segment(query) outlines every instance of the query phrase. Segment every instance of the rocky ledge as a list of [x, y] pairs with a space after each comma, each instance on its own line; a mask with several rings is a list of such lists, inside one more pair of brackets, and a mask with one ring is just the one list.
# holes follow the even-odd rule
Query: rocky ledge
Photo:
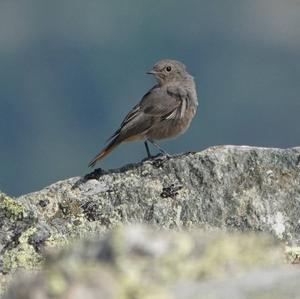
[[[220, 146], [210, 148], [202, 152], [185, 154], [168, 158], [160, 157], [114, 170], [106, 171], [98, 169], [84, 177], [76, 177], [58, 182], [40, 191], [13, 199], [0, 192], [0, 283], [4, 286], [16, 269], [36, 269], [43, 263], [46, 252], [53, 248], [62, 247], [76, 239], [88, 238], [92, 235], [101, 234], [111, 228], [122, 225], [142, 223], [158, 228], [173, 229], [189, 231], [193, 229], [247, 232], [252, 231], [269, 233], [277, 239], [285, 242], [294, 249], [300, 242], [300, 148], [283, 149], [261, 148], [242, 146]], [[292, 257], [297, 259], [297, 254]]]

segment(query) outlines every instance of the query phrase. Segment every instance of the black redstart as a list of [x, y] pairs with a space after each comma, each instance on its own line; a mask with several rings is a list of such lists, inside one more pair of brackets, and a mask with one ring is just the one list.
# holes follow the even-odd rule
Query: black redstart
[[162, 153], [167, 154], [155, 141], [160, 139], [171, 138], [185, 132], [189, 126], [196, 112], [198, 103], [195, 85], [193, 77], [187, 72], [184, 64], [175, 60], [166, 59], [157, 62], [148, 73], [154, 75], [158, 83], [145, 94], [141, 100], [127, 115], [121, 124], [120, 128], [107, 140], [108, 144], [88, 165], [93, 168], [97, 161], [103, 158], [122, 142], [138, 140], [144, 140], [148, 157], [151, 157], [147, 142], [148, 141], [158, 148]]

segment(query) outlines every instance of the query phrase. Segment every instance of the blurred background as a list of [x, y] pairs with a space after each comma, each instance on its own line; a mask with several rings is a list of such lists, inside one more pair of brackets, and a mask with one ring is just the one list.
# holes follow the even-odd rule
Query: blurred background
[[[177, 1], [169, 0], [156, 1], [136, 0], [101, 1], [97, 0], [0, 0], [0, 157], [0, 189], [10, 195], [17, 195], [37, 190], [57, 180], [87, 174], [87, 163], [103, 146], [106, 139], [113, 133], [129, 110], [154, 83], [153, 77], [144, 74], [158, 59], [173, 58], [183, 61], [196, 80], [199, 97], [198, 113], [187, 133], [176, 139], [162, 142], [162, 146], [171, 153], [202, 150], [212, 145], [227, 144], [237, 144], [284, 148], [300, 145], [300, 0], [226, 0]], [[143, 159], [146, 155], [143, 143], [135, 142], [122, 145], [96, 166], [104, 168], [114, 168]]]

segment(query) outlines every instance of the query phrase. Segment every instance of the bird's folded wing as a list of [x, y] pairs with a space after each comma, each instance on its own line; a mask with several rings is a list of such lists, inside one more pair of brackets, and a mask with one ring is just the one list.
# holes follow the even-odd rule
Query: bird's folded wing
[[110, 140], [121, 135], [125, 138], [131, 135], [145, 133], [151, 126], [153, 120], [158, 118], [162, 120], [179, 119], [183, 117], [188, 105], [188, 93], [183, 88], [172, 86], [167, 86], [169, 87], [161, 88], [155, 87], [145, 94], [141, 101], [129, 112], [122, 122], [120, 128], [108, 139]]
[[175, 86], [171, 85], [164, 88], [155, 89], [150, 92], [144, 96], [140, 104], [142, 111], [147, 115], [155, 117], [159, 117], [161, 120], [168, 119], [182, 118], [186, 109], [187, 96], [187, 92], [182, 88]]

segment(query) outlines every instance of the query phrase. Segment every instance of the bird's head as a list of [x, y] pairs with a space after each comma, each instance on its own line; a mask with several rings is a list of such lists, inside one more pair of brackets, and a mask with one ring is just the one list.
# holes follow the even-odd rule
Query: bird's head
[[176, 81], [180, 81], [184, 80], [188, 77], [190, 77], [191, 76], [187, 73], [186, 68], [184, 64], [175, 60], [165, 59], [159, 61], [155, 63], [151, 70], [146, 73], [154, 75], [159, 84], [162, 85], [169, 82]]

